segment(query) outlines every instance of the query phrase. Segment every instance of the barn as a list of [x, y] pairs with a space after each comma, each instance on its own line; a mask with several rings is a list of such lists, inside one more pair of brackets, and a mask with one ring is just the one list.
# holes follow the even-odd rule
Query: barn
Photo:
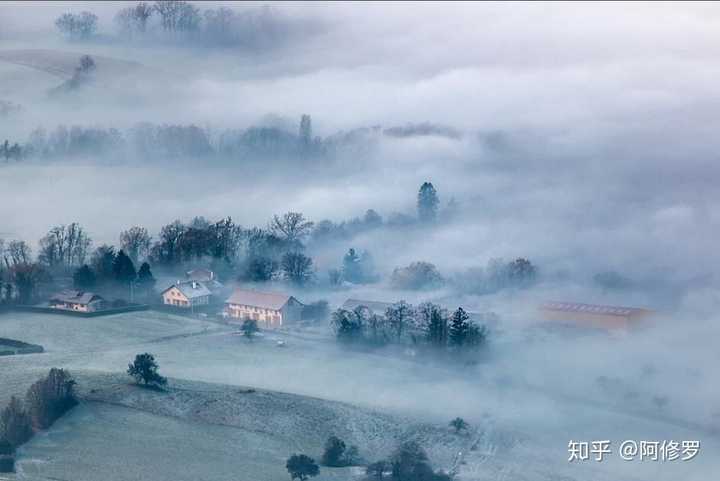
[[227, 300], [225, 312], [229, 317], [240, 320], [249, 319], [257, 321], [260, 328], [276, 329], [291, 323], [300, 321], [303, 304], [292, 296], [280, 293], [269, 293], [237, 288]]
[[589, 328], [612, 329], [626, 329], [636, 325], [642, 320], [652, 315], [654, 311], [644, 308], [603, 305], [558, 301], [550, 301], [543, 304], [539, 309], [544, 320], [576, 325]]

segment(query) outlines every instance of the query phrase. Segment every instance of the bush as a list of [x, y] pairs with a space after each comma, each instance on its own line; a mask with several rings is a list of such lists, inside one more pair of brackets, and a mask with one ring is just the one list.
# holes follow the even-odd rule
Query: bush
[[259, 331], [258, 325], [256, 320], [250, 319], [245, 319], [241, 327], [244, 336], [249, 339], [252, 339], [255, 334]]
[[[439, 472], [434, 472], [429, 462], [425, 451], [416, 441], [410, 441], [402, 444], [395, 452], [390, 461], [393, 481], [450, 481], [452, 478], [446, 474]], [[377, 470], [374, 471], [377, 477]]]
[[47, 429], [52, 423], [77, 404], [74, 392], [75, 382], [68, 372], [62, 369], [52, 368], [46, 378], [41, 379], [32, 385], [27, 392], [26, 399], [29, 414], [34, 426], [40, 429]]
[[344, 462], [344, 456], [346, 448], [345, 442], [335, 436], [330, 436], [325, 444], [325, 449], [321, 460], [321, 464], [332, 467], [341, 467], [346, 465]]
[[286, 463], [286, 468], [291, 477], [292, 480], [298, 479], [301, 481], [306, 481], [309, 477], [313, 477], [319, 475], [319, 468], [314, 459], [302, 454], [298, 455], [296, 454], [289, 458]]
[[2, 439], [2, 443], [8, 445], [9, 448], [5, 447], [0, 454], [12, 454], [14, 448], [21, 445], [31, 438], [33, 434], [30, 416], [24, 408], [20, 399], [12, 396], [9, 403], [0, 413], [0, 439]]
[[428, 289], [438, 287], [443, 284], [444, 280], [438, 271], [435, 265], [427, 262], [415, 262], [406, 267], [400, 268], [395, 268], [391, 277], [391, 283], [394, 288], [415, 290], [424, 289]]
[[382, 480], [385, 474], [391, 471], [392, 467], [391, 463], [387, 461], [382, 460], [371, 464], [367, 466], [366, 471], [366, 475], [372, 479]]
[[469, 428], [469, 424], [463, 419], [459, 417], [454, 418], [448, 425], [455, 429], [456, 434], [460, 432], [462, 430], [468, 430]]

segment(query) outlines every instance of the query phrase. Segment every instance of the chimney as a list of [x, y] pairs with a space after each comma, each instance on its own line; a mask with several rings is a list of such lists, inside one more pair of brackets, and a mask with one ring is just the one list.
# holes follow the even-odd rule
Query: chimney
[[198, 289], [198, 283], [195, 281], [193, 281], [192, 284], [192, 288], [194, 289]]

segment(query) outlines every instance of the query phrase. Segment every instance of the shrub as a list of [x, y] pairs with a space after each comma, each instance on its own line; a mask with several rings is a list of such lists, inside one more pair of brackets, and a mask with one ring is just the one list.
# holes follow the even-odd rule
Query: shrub
[[298, 455], [296, 454], [289, 458], [286, 463], [286, 468], [291, 477], [292, 480], [298, 479], [301, 481], [306, 481], [309, 477], [313, 477], [319, 475], [319, 466], [316, 464], [314, 459], [302, 454]]
[[0, 454], [12, 454], [14, 448], [22, 444], [31, 438], [33, 433], [30, 416], [24, 408], [20, 399], [13, 396], [7, 406], [0, 413], [0, 443], [6, 444], [9, 448], [5, 447]]
[[410, 289], [414, 290], [434, 288], [440, 286], [444, 281], [437, 269], [435, 265], [427, 262], [415, 262], [406, 267], [400, 268], [395, 268], [391, 277], [391, 282], [394, 287], [400, 289]]
[[367, 466], [366, 471], [366, 475], [371, 478], [378, 480], [382, 480], [385, 474], [391, 471], [392, 467], [391, 463], [387, 461], [382, 460], [373, 463]]
[[246, 338], [251, 339], [259, 330], [256, 320], [250, 319], [245, 319], [241, 327], [243, 334]]
[[28, 390], [26, 397], [28, 412], [34, 426], [40, 429], [45, 429], [66, 412], [77, 404], [74, 392], [75, 382], [68, 372], [62, 369], [52, 368], [47, 377], [41, 379], [32, 385]]
[[456, 434], [460, 432], [462, 430], [466, 430], [469, 428], [469, 424], [463, 419], [459, 417], [454, 418], [448, 425], [455, 429]]
[[344, 466], [344, 456], [346, 448], [345, 442], [335, 436], [330, 436], [325, 443], [325, 449], [321, 460], [321, 464], [332, 467], [339, 467]]

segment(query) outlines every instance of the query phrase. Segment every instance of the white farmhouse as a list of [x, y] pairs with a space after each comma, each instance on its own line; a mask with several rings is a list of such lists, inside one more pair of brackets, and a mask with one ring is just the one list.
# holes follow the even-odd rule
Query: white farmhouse
[[268, 293], [237, 288], [226, 302], [226, 312], [229, 317], [241, 320], [250, 319], [258, 321], [259, 328], [276, 329], [300, 320], [303, 306], [297, 299], [290, 295], [277, 293]]
[[52, 296], [49, 301], [49, 307], [57, 309], [85, 312], [92, 312], [104, 309], [106, 305], [105, 300], [100, 296], [94, 293], [70, 289], [66, 289]]
[[164, 304], [169, 305], [186, 308], [190, 308], [198, 306], [208, 305], [210, 301], [211, 292], [203, 283], [196, 281], [185, 281], [176, 283], [164, 290], [161, 294]]

